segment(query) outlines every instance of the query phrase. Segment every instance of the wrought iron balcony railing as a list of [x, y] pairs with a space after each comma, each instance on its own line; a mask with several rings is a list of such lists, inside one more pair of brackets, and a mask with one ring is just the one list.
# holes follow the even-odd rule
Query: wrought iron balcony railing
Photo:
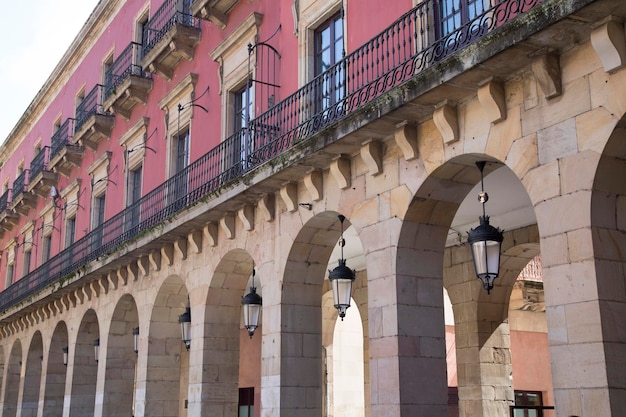
[[97, 84], [83, 99], [76, 109], [75, 131], [78, 132], [87, 120], [92, 116], [96, 114], [106, 115], [108, 114], [103, 107], [105, 85]]
[[143, 37], [143, 56], [149, 53], [165, 36], [170, 29], [177, 24], [198, 29], [200, 28], [199, 19], [193, 17], [191, 11], [191, 0], [166, 0], [154, 14], [152, 18], [147, 23], [144, 28]]
[[31, 162], [30, 169], [30, 178], [34, 178], [46, 169], [49, 161], [50, 147], [45, 146], [36, 155]]
[[145, 72], [139, 63], [141, 58], [142, 45], [132, 41], [118, 56], [107, 71], [105, 75], [105, 100], [111, 95], [115, 93], [116, 89], [129, 77], [132, 75], [147, 78], [152, 77], [147, 73]]
[[25, 191], [25, 186], [27, 185], [29, 170], [25, 169], [17, 176], [13, 183], [13, 200], [17, 196], [21, 194]]
[[[354, 112], [371, 101], [413, 77], [417, 73], [532, 8], [543, 0], [484, 0], [484, 11], [457, 28], [450, 24], [444, 26], [437, 20], [451, 0], [426, 0], [401, 17], [383, 32], [287, 98], [250, 122], [248, 126], [224, 141], [174, 176], [105, 222], [50, 260], [0, 293], [0, 310], [3, 310], [75, 271], [80, 267], [102, 256], [113, 252], [120, 245], [168, 219], [255, 167], [276, 157], [293, 145]], [[141, 70], [132, 64], [132, 53], [121, 54], [112, 67], [109, 79]], [[460, 11], [466, 0], [454, 0]], [[451, 29], [447, 34], [435, 27]]]
[[13, 190], [7, 189], [0, 197], [0, 212], [1, 212], [8, 209], [9, 207], [11, 191]]
[[58, 154], [66, 145], [72, 145], [70, 141], [73, 135], [74, 131], [74, 119], [68, 118], [59, 128], [53, 135], [51, 139], [50, 154], [50, 158], [52, 158]]

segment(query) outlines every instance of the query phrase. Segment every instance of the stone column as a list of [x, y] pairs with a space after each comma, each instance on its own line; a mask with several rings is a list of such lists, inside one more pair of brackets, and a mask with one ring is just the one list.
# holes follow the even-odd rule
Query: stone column
[[368, 279], [370, 375], [372, 392], [371, 399], [371, 415], [395, 417], [406, 416], [447, 416], [447, 391], [445, 339], [445, 329], [443, 309], [443, 240], [431, 236], [445, 236], [448, 229], [414, 223], [404, 224], [397, 217], [363, 227], [360, 235], [365, 251]]

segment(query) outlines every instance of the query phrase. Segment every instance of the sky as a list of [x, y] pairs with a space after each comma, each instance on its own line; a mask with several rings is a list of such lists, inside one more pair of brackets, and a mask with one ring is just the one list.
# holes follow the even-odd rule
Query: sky
[[0, 144], [4, 141], [28, 107], [82, 27], [97, 4], [99, 0], [36, 0], [31, 2], [13, 1], [3, 3], [3, 10], [0, 16], [0, 41], [2, 56], [0, 67]]

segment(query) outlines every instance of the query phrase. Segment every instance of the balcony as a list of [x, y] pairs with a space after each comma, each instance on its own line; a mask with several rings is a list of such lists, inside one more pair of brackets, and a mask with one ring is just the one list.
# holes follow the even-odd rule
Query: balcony
[[69, 177], [72, 168], [79, 167], [84, 153], [84, 148], [72, 142], [74, 119], [68, 118], [52, 137], [51, 140], [49, 169], [56, 173], [60, 173], [66, 177]]
[[227, 15], [238, 1], [239, 0], [195, 0], [191, 5], [191, 11], [193, 16], [206, 20], [208, 20], [215, 24], [222, 29], [226, 28], [227, 20]]
[[6, 190], [0, 197], [0, 234], [3, 234], [5, 230], [10, 231], [18, 222], [20, 216], [11, 210], [9, 202], [10, 200], [11, 190]]
[[200, 40], [201, 34], [199, 20], [193, 17], [190, 10], [189, 1], [171, 0], [166, 0], [147, 23], [144, 29], [143, 42], [143, 54], [142, 65], [151, 73], [156, 73], [168, 80], [172, 78], [173, 69], [182, 58], [192, 61], [194, 54], [194, 49]]
[[32, 160], [30, 168], [30, 177], [27, 189], [28, 193], [33, 193], [44, 198], [48, 196], [51, 187], [57, 184], [58, 180], [58, 174], [49, 169], [50, 147], [47, 146], [42, 149], [39, 152]]
[[27, 169], [21, 172], [13, 183], [11, 209], [21, 215], [26, 216], [30, 210], [35, 208], [37, 203], [37, 196], [27, 191], [27, 187], [29, 179], [29, 175], [30, 171]]
[[115, 121], [114, 117], [103, 109], [105, 86], [97, 84], [84, 98], [76, 110], [74, 141], [80, 145], [95, 151], [99, 142], [104, 139], [110, 137]]
[[137, 43], [132, 42], [122, 51], [106, 73], [104, 110], [106, 111], [118, 114], [128, 120], [132, 109], [137, 103], [145, 104], [147, 101], [147, 96], [153, 85], [153, 82], [150, 75], [145, 72], [139, 63], [141, 55], [142, 45]]
[[[409, 113], [411, 118], [432, 116], [433, 103], [440, 98], [426, 97], [424, 104], [414, 104], [416, 100], [440, 84], [440, 67], [455, 62], [455, 54], [496, 30], [502, 31], [478, 46], [493, 46], [492, 42], [504, 42], [498, 46], [511, 49], [510, 55], [521, 56], [512, 46], [527, 38], [537, 41], [542, 37], [554, 43], [554, 38], [538, 32], [546, 28], [548, 21], [534, 22], [534, 26], [526, 25], [524, 20], [509, 24], [510, 20], [519, 18], [536, 7], [546, 7], [528, 18], [556, 14], [555, 1], [527, 0], [520, 10], [518, 0], [498, 0], [482, 13], [463, 25], [444, 34], [429, 30], [440, 4], [438, 0], [424, 0], [404, 15], [399, 17], [394, 24], [301, 88], [251, 121], [249, 127], [243, 128], [200, 157], [174, 176], [150, 191], [41, 266], [0, 293], [0, 310], [6, 309], [49, 286], [62, 278], [99, 258], [104, 262], [107, 255], [116, 253], [123, 244], [131, 242], [147, 230], [164, 223], [186, 209], [219, 195], [222, 188], [241, 180], [245, 175], [254, 187], [254, 170], [261, 165], [276, 162], [277, 177], [305, 158], [320, 158], [322, 153], [299, 145], [306, 141], [318, 139], [319, 150], [338, 144], [351, 152], [363, 142], [352, 144], [348, 141], [339, 144], [351, 127], [379, 120], [382, 116], [374, 110], [377, 106], [395, 106], [394, 120], [406, 120], [405, 113]], [[500, 59], [490, 72], [481, 67], [480, 79], [497, 71], [512, 71], [513, 67], [520, 68], [519, 62]], [[389, 132], [386, 125], [381, 129], [368, 128], [367, 135], [376, 134], [386, 138]], [[494, 51], [483, 47], [480, 59], [487, 60], [493, 57]], [[434, 87], [424, 82], [424, 73], [435, 73]], [[558, 8], [563, 17], [575, 10], [573, 5], [572, 9]], [[175, 230], [179, 235], [194, 222], [189, 222]], [[236, 197], [231, 193], [228, 201], [236, 203]], [[517, 36], [506, 37], [508, 29]], [[455, 69], [467, 73], [468, 68]], [[538, 41], [537, 50], [544, 47]], [[403, 100], [394, 101], [400, 94]], [[163, 240], [172, 237], [163, 234]], [[556, 26], [555, 31], [564, 29]]]

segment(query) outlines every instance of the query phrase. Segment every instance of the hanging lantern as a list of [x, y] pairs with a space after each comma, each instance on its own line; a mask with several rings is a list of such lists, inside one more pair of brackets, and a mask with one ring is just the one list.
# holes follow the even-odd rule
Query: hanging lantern
[[250, 293], [246, 294], [242, 299], [243, 313], [244, 325], [248, 332], [250, 339], [253, 336], [255, 331], [258, 326], [262, 307], [262, 297], [257, 294], [254, 284], [255, 271], [253, 268], [252, 277], [252, 285], [250, 288]]
[[139, 335], [139, 327], [135, 327], [134, 329], [133, 327], [133, 341], [134, 351], [137, 355], [138, 353]]
[[346, 266], [346, 261], [344, 257], [343, 250], [345, 244], [345, 240], [343, 237], [343, 223], [346, 217], [340, 214], [338, 217], [341, 224], [341, 236], [339, 242], [341, 249], [341, 257], [338, 261], [338, 266], [331, 271], [329, 271], [329, 279], [333, 295], [335, 308], [339, 311], [339, 315], [342, 321], [345, 317], [346, 311], [350, 306], [352, 287], [352, 285], [355, 280], [355, 271]]
[[185, 345], [186, 349], [189, 350], [191, 341], [191, 319], [190, 308], [191, 307], [187, 306], [184, 313], [179, 316], [179, 322], [181, 326], [181, 336], [182, 340]]
[[67, 346], [62, 349], [63, 355], [63, 363], [66, 367], [68, 364], [68, 348]]
[[97, 362], [99, 361], [99, 357], [100, 339], [98, 338], [96, 339], [95, 339], [93, 344], [94, 348], [94, 353], [95, 361]]
[[486, 215], [485, 204], [488, 200], [488, 195], [484, 190], [484, 181], [483, 172], [486, 161], [479, 161], [476, 164], [480, 171], [481, 175], [481, 191], [478, 197], [479, 202], [481, 202], [483, 210], [483, 215], [479, 217], [480, 223], [478, 227], [471, 229], [468, 233], [468, 241], [471, 247], [475, 270], [477, 277], [481, 280], [483, 287], [489, 294], [494, 285], [494, 280], [498, 277], [499, 273], [501, 246], [503, 239], [503, 231], [489, 224], [489, 216]]

